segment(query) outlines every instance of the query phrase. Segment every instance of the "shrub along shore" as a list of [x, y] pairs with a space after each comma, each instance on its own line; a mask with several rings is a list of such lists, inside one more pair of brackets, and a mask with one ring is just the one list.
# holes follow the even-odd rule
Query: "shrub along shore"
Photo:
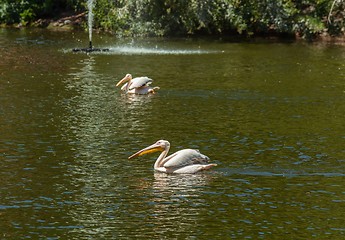
[[[216, 36], [229, 35], [250, 37], [261, 36], [277, 36], [303, 38], [309, 40], [319, 39], [324, 40], [344, 39], [345, 31], [345, 1], [339, 0], [236, 0], [128, 0], [94, 0], [93, 12], [94, 16], [93, 26], [97, 31], [108, 32], [118, 36], [194, 36], [205, 35]], [[22, 27], [29, 26], [72, 29], [77, 28], [87, 28], [87, 4], [85, 0], [63, 0], [59, 1], [49, 0], [24, 0], [20, 1], [6, 0], [0, 0], [0, 22], [2, 26], [13, 26]]]

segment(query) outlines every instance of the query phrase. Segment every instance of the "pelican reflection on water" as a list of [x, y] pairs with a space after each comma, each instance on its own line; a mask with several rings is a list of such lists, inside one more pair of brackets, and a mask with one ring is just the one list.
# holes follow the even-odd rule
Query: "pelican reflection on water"
[[207, 170], [218, 164], [209, 164], [209, 158], [205, 155], [201, 154], [198, 150], [192, 149], [184, 149], [176, 152], [167, 157], [170, 147], [170, 143], [165, 140], [160, 140], [155, 143], [145, 148], [130, 156], [129, 159], [146, 154], [155, 152], [162, 151], [162, 152], [157, 159], [154, 165], [154, 169], [159, 172], [171, 173], [190, 174], [196, 173], [200, 171]]
[[122, 84], [124, 84], [121, 88], [121, 90], [127, 94], [137, 94], [144, 95], [152, 93], [153, 94], [157, 92], [160, 88], [158, 87], [152, 87], [148, 86], [153, 82], [153, 80], [147, 77], [140, 77], [132, 78], [132, 74], [126, 74], [126, 76], [117, 83], [116, 86], [117, 87]]

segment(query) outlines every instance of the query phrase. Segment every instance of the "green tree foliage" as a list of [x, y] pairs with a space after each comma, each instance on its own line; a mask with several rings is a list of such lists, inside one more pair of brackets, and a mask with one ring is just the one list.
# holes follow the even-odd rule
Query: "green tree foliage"
[[244, 35], [271, 34], [284, 34], [299, 35], [307, 38], [311, 38], [325, 31], [331, 34], [338, 34], [343, 33], [344, 25], [344, 5], [343, 1], [335, 0], [336, 4], [332, 16], [333, 22], [327, 22], [327, 16], [331, 8], [332, 1], [326, 0], [214, 0], [139, 0], [115, 1], [99, 0], [95, 10], [97, 13], [96, 26], [103, 29], [114, 32], [120, 35], [164, 35], [209, 34], [217, 34], [236, 33]]
[[39, 18], [43, 18], [48, 17], [53, 18], [62, 11], [71, 10], [75, 11], [81, 8], [81, 1], [77, 0], [58, 0], [60, 1], [52, 0], [0, 0], [0, 22], [8, 24], [19, 23], [23, 23], [24, 25], [35, 20]]
[[[286, 34], [297, 35], [307, 38], [311, 38], [325, 32], [334, 35], [344, 33], [344, 27], [345, 1], [338, 0], [231, 0], [95, 0], [94, 14], [95, 18], [94, 27], [106, 31], [112, 32], [118, 35], [146, 35], [163, 36], [197, 34], [205, 34], [209, 35], [234, 33], [247, 36], [263, 34]], [[49, 0], [0, 0], [0, 21], [6, 23], [29, 22], [41, 17], [54, 17], [57, 13], [56, 9], [71, 9], [76, 10], [86, 6], [86, 0], [63, 0], [59, 1]]]

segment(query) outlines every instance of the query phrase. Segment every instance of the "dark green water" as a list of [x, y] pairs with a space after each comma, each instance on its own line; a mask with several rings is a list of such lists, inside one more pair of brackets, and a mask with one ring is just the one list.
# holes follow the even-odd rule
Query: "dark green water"
[[[345, 47], [329, 45], [259, 41], [242, 43], [216, 40], [162, 39], [119, 40], [111, 37], [94, 36], [94, 46], [112, 48], [109, 54], [72, 54], [71, 48], [88, 46], [86, 33], [49, 32], [41, 30], [0, 30], [0, 235], [2, 239], [251, 239], [343, 239], [345, 231]], [[129, 161], [128, 156], [159, 139], [166, 139], [172, 143], [172, 152], [185, 148], [197, 148], [219, 165], [210, 171], [194, 175], [170, 175], [154, 173], [153, 166], [157, 153]], [[154, 84], [161, 87], [159, 94], [152, 96], [123, 96], [114, 84], [127, 73], [137, 76], [146, 75], [155, 80]]]

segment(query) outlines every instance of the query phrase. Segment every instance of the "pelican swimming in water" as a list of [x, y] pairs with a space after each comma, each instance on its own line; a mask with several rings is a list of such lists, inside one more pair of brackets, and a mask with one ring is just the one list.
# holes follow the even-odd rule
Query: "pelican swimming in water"
[[137, 77], [133, 79], [131, 74], [125, 74], [127, 75], [116, 84], [116, 87], [122, 84], [124, 84], [121, 88], [121, 90], [125, 92], [127, 94], [138, 94], [143, 95], [151, 93], [153, 94], [157, 92], [156, 91], [160, 89], [159, 87], [152, 87], [148, 86], [153, 82], [153, 80], [147, 77]]
[[163, 151], [162, 152], [157, 159], [154, 165], [154, 169], [157, 171], [167, 173], [193, 174], [203, 170], [207, 170], [214, 166], [217, 166], [217, 164], [208, 164], [209, 158], [201, 153], [197, 150], [193, 149], [185, 149], [178, 151], [170, 156], [166, 157], [169, 151], [170, 147], [170, 143], [165, 140], [160, 140], [155, 143], [145, 148], [130, 156], [128, 159], [131, 159], [138, 156], [159, 151]]

